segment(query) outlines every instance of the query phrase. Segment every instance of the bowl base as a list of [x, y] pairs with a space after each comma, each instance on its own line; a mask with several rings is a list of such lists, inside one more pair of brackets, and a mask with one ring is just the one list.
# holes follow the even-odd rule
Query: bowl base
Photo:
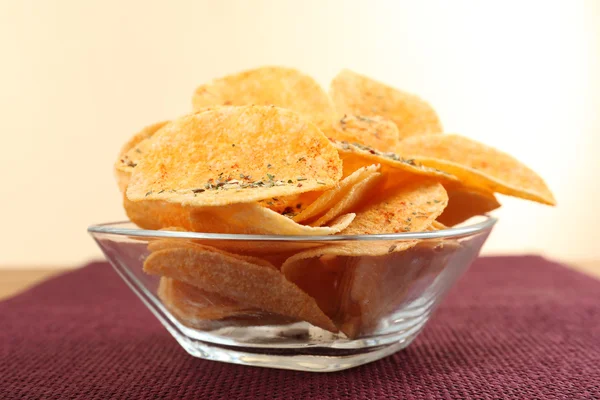
[[195, 357], [210, 360], [250, 366], [313, 372], [335, 372], [355, 367], [375, 361], [388, 356], [408, 346], [416, 335], [394, 343], [381, 346], [358, 349], [352, 352], [341, 352], [337, 349], [321, 348], [314, 347], [307, 351], [295, 351], [291, 349], [280, 350], [280, 354], [274, 354], [271, 349], [262, 352], [257, 348], [230, 347], [211, 344], [191, 339], [172, 331], [172, 335], [189, 354]]
[[[285, 325], [246, 327], [240, 330], [229, 331], [228, 337], [222, 334], [215, 335], [218, 330], [214, 332], [202, 332], [184, 325], [175, 318], [133, 272], [116, 259], [109, 258], [111, 265], [123, 280], [142, 301], [183, 348], [192, 356], [204, 359], [251, 366], [314, 372], [334, 372], [355, 367], [378, 360], [394, 353], [408, 346], [420, 332], [427, 320], [431, 304], [422, 304], [427, 311], [416, 312], [419, 317], [404, 316], [404, 328], [377, 337], [358, 340], [339, 339], [335, 345], [331, 345], [332, 336], [340, 336], [302, 322]], [[303, 338], [309, 336], [314, 339], [311, 343], [300, 344], [288, 340], [277, 342], [275, 338], [292, 338], [296, 336]], [[254, 338], [267, 339], [262, 343], [243, 343], [240, 339], [248, 340]]]

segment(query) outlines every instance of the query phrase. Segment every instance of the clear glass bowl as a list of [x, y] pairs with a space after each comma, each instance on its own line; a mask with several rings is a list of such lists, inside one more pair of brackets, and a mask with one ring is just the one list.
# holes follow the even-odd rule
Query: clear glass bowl
[[[408, 346], [420, 332], [441, 300], [478, 255], [496, 220], [488, 216], [478, 217], [459, 227], [430, 232], [351, 236], [312, 236], [244, 235], [142, 230], [127, 222], [91, 226], [88, 230], [118, 274], [189, 354], [205, 359], [256, 366], [320, 372], [330, 372], [354, 367], [382, 358]], [[228, 261], [235, 257], [257, 264], [257, 257], [272, 264], [265, 279], [252, 273], [244, 274], [209, 276], [213, 281], [200, 281], [202, 288], [144, 272], [144, 263], [152, 251], [179, 248], [187, 249], [199, 245], [203, 250], [215, 248], [217, 258], [205, 257], [198, 259], [197, 269], [221, 271], [223, 253]], [[382, 255], [332, 256], [330, 248], [371, 249], [376, 253], [383, 247], [389, 250]], [[281, 271], [281, 265], [294, 254], [321, 248], [326, 255], [302, 259]], [[326, 315], [327, 323], [307, 311], [311, 307], [285, 307], [298, 293], [308, 299], [313, 311]], [[178, 271], [182, 259], [163, 258], [165, 271]], [[239, 293], [250, 293], [246, 301]], [[406, 246], [412, 246], [408, 250], [396, 251]], [[273, 277], [277, 283], [269, 286]]]

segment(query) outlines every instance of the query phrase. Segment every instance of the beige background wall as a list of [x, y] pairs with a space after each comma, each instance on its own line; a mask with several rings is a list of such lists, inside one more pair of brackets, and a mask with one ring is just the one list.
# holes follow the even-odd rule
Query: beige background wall
[[502, 219], [486, 247], [488, 253], [540, 252], [563, 259], [600, 258], [600, 246], [596, 241], [599, 223], [600, 127], [600, 1], [302, 1], [23, 1], [0, 0], [0, 112], [2, 123], [0, 150], [0, 205], [3, 227], [0, 231], [0, 265], [71, 265], [100, 255], [85, 231], [88, 224], [124, 219], [111, 167], [121, 143], [144, 125], [188, 112], [193, 88], [205, 80], [242, 69], [268, 64], [291, 65], [312, 74], [324, 84], [341, 68], [347, 67], [424, 96], [437, 108], [448, 131], [458, 132], [507, 150], [541, 173], [556, 192], [559, 204], [556, 209], [502, 197], [504, 208], [496, 214]]

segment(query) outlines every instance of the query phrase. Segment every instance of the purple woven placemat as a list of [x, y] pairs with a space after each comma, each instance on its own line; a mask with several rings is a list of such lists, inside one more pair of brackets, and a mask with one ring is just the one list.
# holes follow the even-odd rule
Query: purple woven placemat
[[405, 350], [377, 362], [339, 373], [319, 374], [240, 366], [197, 359], [187, 355], [106, 263], [96, 263], [52, 279], [16, 297], [0, 303], [0, 399], [50, 398], [55, 399], [213, 398], [218, 399], [385, 399], [396, 398], [417, 399], [496, 398], [600, 399], [600, 282], [539, 257], [480, 258], [453, 290], [420, 336]]

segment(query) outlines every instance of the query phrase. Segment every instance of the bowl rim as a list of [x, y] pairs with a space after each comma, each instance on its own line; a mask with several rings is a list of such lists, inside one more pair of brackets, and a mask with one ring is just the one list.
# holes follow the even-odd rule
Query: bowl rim
[[120, 228], [115, 226], [132, 222], [130, 221], [122, 221], [98, 224], [89, 226], [87, 230], [90, 234], [107, 234], [134, 237], [143, 237], [192, 239], [214, 240], [245, 241], [301, 242], [326, 242], [404, 240], [440, 239], [468, 236], [491, 230], [498, 220], [497, 218], [489, 215], [480, 215], [485, 220], [463, 226], [453, 227], [441, 230], [425, 232], [412, 232], [358, 235], [307, 235], [243, 234], [232, 234], [210, 233], [180, 231], [150, 230], [138, 228]]

